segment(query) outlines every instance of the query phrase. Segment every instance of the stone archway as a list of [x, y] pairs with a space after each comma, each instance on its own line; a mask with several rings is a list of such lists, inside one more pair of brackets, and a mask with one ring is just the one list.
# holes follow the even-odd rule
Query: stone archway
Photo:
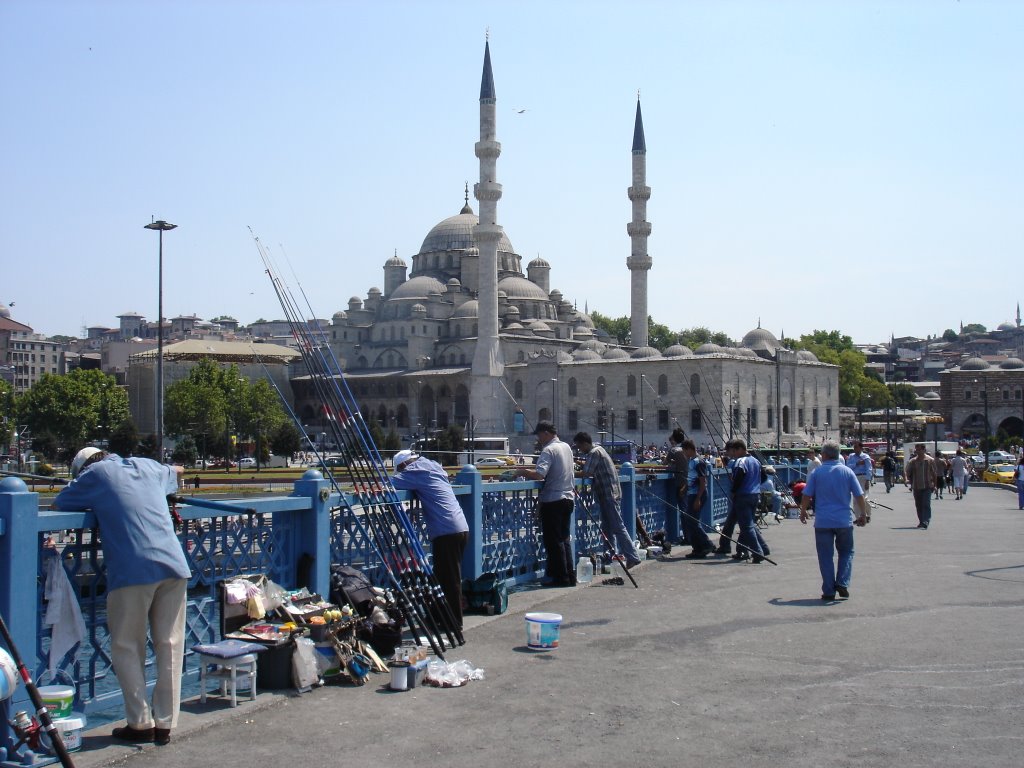
[[1001, 420], [997, 425], [993, 423], [993, 432], [996, 433], [1003, 430], [1008, 436], [1024, 437], [1024, 420], [1019, 416], [1012, 416]]

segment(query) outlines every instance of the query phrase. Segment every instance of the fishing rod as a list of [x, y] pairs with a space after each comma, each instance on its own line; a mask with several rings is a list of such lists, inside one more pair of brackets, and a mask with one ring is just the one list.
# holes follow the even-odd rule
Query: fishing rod
[[34, 480], [51, 484], [67, 484], [72, 481], [60, 477], [39, 475], [7, 470], [0, 470], [0, 475], [10, 476]]
[[[362, 416], [352, 398], [335, 357], [333, 370], [322, 350], [329, 346], [321, 328], [319, 339], [315, 337], [309, 324], [302, 321], [294, 298], [284, 286], [262, 244], [255, 238], [276, 293], [288, 320], [310, 377], [309, 381], [325, 410], [332, 435], [345, 454], [356, 490], [372, 533], [371, 539], [379, 540], [382, 560], [389, 575], [403, 589], [413, 590], [424, 605], [413, 613], [432, 639], [436, 638], [443, 645], [432, 614], [439, 614], [454, 646], [453, 633], [463, 642], [452, 612], [421, 548], [418, 539], [390, 482]], [[390, 548], [401, 555], [405, 565], [396, 575], [383, 548]]]
[[5, 622], [0, 614], [0, 631], [14, 661], [32, 703], [36, 710], [36, 715], [42, 728], [48, 735], [53, 749], [64, 768], [75, 768], [73, 761], [64, 744], [60, 732], [55, 725], [45, 704], [29, 672], [24, 663]]
[[606, 545], [607, 551], [613, 562], [619, 562], [626, 576], [632, 583], [635, 588], [639, 588], [638, 584], [630, 571], [626, 566], [625, 560], [616, 555], [614, 546], [605, 532], [603, 527], [574, 485], [573, 492], [579, 504], [586, 512], [591, 521], [597, 528]]

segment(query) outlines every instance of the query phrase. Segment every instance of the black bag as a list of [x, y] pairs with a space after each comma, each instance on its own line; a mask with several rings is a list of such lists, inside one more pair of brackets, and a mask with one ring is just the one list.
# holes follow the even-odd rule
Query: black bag
[[494, 573], [487, 573], [475, 580], [464, 580], [463, 585], [463, 595], [468, 612], [484, 613], [497, 615], [506, 612], [508, 605], [508, 590], [505, 580]]
[[372, 611], [374, 598], [376, 594], [368, 577], [361, 571], [346, 565], [332, 564], [331, 569], [329, 598], [331, 602], [340, 606], [347, 603], [362, 616], [369, 616]]

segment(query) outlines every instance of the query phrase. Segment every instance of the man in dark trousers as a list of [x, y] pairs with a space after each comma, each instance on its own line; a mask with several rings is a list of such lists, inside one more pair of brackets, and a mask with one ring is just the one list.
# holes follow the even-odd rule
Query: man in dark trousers
[[463, 627], [461, 563], [468, 539], [468, 524], [453, 491], [446, 472], [441, 465], [410, 450], [401, 450], [392, 459], [395, 472], [390, 478], [395, 489], [415, 492], [421, 503], [428, 534], [432, 547], [433, 570], [458, 627]]
[[569, 445], [558, 439], [556, 428], [551, 422], [540, 421], [534, 431], [541, 449], [535, 468], [524, 466], [516, 470], [517, 476], [543, 482], [538, 498], [543, 541], [547, 555], [546, 562], [547, 586], [562, 587], [576, 586], [576, 575], [573, 558], [571, 532], [571, 522], [574, 509], [574, 466], [572, 450]]
[[594, 445], [591, 436], [586, 432], [578, 432], [572, 441], [585, 460], [581, 472], [582, 476], [592, 479], [593, 496], [600, 510], [602, 528], [608, 541], [612, 557], [616, 556], [616, 546], [620, 557], [624, 558], [626, 569], [631, 568], [640, 563], [641, 558], [636, 546], [627, 531], [621, 513], [621, 493], [618, 474], [612, 459], [603, 447]]

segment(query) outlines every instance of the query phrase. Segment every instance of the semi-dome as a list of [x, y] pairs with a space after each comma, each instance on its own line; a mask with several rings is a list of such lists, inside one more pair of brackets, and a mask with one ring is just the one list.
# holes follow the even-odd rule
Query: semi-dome
[[727, 351], [720, 346], [711, 342], [709, 342], [699, 346], [694, 352], [695, 355], [720, 354]]
[[684, 345], [679, 344], [675, 344], [670, 346], [662, 352], [663, 357], [689, 357], [693, 356], [693, 351]]
[[605, 351], [602, 356], [604, 360], [619, 360], [628, 359], [629, 357], [628, 353], [620, 347], [612, 347]]
[[554, 332], [548, 324], [540, 320], [531, 321], [528, 326], [531, 331], [536, 335], [541, 336], [553, 336]]
[[477, 318], [479, 314], [478, 304], [477, 300], [468, 300], [461, 305], [452, 313], [452, 319], [462, 319]]
[[1014, 370], [1024, 368], [1024, 361], [1016, 357], [1010, 357], [1000, 363], [999, 367], [1002, 369]]
[[726, 351], [736, 356], [754, 358], [758, 357], [757, 353], [752, 349], [745, 347], [728, 348]]
[[985, 370], [990, 367], [989, 363], [978, 357], [970, 357], [960, 364], [960, 370]]
[[799, 350], [797, 353], [797, 359], [801, 361], [810, 362], [820, 362], [814, 353], [809, 350]]
[[389, 297], [389, 301], [400, 299], [427, 299], [431, 293], [440, 294], [444, 293], [446, 289], [443, 283], [432, 276], [420, 275], [404, 282], [395, 289]]
[[647, 359], [660, 358], [662, 355], [657, 349], [649, 346], [644, 346], [636, 349], [629, 355], [633, 359]]
[[506, 293], [509, 301], [526, 300], [548, 301], [548, 295], [542, 288], [526, 278], [517, 276], [509, 276], [502, 279], [498, 282], [498, 288]]
[[[427, 235], [423, 242], [419, 252], [421, 254], [454, 250], [464, 250], [477, 247], [473, 235], [473, 229], [478, 223], [478, 217], [467, 204], [459, 214], [446, 218], [434, 226]], [[502, 232], [497, 248], [499, 252], [515, 253], [512, 245], [506, 234]]]

